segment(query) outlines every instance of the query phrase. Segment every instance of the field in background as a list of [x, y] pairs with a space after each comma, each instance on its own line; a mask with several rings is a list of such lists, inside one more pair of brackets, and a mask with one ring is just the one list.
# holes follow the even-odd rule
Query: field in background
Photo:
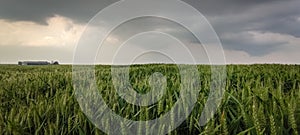
[[[201, 127], [198, 123], [202, 110], [208, 96], [210, 85], [210, 66], [198, 66], [201, 84], [201, 89], [198, 100], [194, 109], [186, 121], [170, 134], [262, 134], [300, 134], [300, 66], [286, 65], [228, 65], [227, 72], [226, 90], [220, 107], [212, 120], [210, 120], [206, 126]], [[47, 66], [32, 66], [0, 65], [0, 134], [79, 134], [104, 134], [90, 122], [81, 110], [74, 95], [72, 84], [72, 67], [64, 65], [57, 66], [53, 65]], [[146, 107], [135, 106], [127, 103], [118, 97], [113, 86], [111, 78], [110, 66], [96, 66], [97, 83], [99, 91], [111, 109], [122, 117], [135, 120], [146, 120], [156, 118], [161, 116], [170, 110], [178, 97], [180, 83], [180, 77], [178, 68], [174, 65], [140, 65], [138, 66], [131, 66], [130, 73], [130, 80], [131, 84], [138, 92], [145, 93], [151, 90], [147, 82], [150, 75], [155, 72], [160, 72], [166, 76], [168, 82], [166, 92], [162, 100], [152, 106]]]

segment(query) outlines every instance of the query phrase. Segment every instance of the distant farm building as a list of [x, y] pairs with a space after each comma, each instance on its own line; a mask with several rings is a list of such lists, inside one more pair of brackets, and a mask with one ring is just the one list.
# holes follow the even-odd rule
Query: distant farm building
[[20, 61], [19, 60], [18, 65], [58, 65], [60, 64], [56, 61], [49, 62], [47, 61]]

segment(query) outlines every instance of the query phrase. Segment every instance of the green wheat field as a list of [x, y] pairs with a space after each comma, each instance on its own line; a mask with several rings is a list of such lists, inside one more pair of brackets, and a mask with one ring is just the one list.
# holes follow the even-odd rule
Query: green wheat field
[[[292, 65], [228, 65], [226, 68], [227, 72], [226, 89], [221, 104], [214, 116], [205, 126], [200, 126], [198, 122], [207, 99], [210, 89], [211, 73], [210, 66], [198, 65], [199, 77], [201, 88], [197, 102], [191, 113], [185, 121], [177, 128], [168, 134], [221, 134], [225, 135], [238, 134], [270, 134], [274, 135], [289, 134], [294, 134], [296, 135], [300, 133], [300, 66]], [[72, 65], [66, 65], [32, 66], [0, 65], [0, 134], [34, 134], [49, 135], [64, 134], [104, 134], [101, 130], [97, 129], [82, 111], [75, 97], [72, 81]], [[176, 65], [162, 64], [151, 64], [147, 65], [135, 65], [130, 67], [130, 83], [135, 90], [140, 93], [148, 93], [151, 89], [147, 79], [155, 72], [160, 72], [166, 77], [167, 83], [166, 93], [161, 100], [150, 106], [145, 107], [132, 105], [119, 97], [112, 82], [111, 70], [111, 66], [96, 66], [95, 71], [99, 92], [112, 110], [122, 117], [134, 120], [147, 120], [158, 118], [168, 112], [176, 102], [180, 88], [181, 81], [178, 67]]]

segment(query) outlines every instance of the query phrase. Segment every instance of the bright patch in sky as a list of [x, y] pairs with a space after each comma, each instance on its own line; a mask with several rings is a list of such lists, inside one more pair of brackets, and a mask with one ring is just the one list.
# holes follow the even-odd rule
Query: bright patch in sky
[[47, 19], [47, 25], [44, 25], [32, 22], [27, 21], [23, 21], [11, 22], [6, 20], [0, 19], [0, 45], [11, 45], [34, 46], [69, 46], [74, 45], [81, 34], [83, 30], [84, 26], [74, 23], [71, 19], [57, 15]]

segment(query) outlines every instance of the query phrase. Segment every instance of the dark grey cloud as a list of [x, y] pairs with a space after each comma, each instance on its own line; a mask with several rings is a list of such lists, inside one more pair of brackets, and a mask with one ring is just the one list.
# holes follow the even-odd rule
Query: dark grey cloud
[[[234, 14], [247, 11], [247, 10], [259, 5], [267, 4], [276, 2], [281, 0], [182, 0], [185, 2], [191, 5], [205, 15], [212, 16], [217, 16], [230, 14]], [[288, 1], [290, 0], [286, 0]]]
[[[277, 28], [290, 26], [288, 27], [293, 27], [294, 25], [291, 26], [290, 24], [295, 24], [300, 23], [294, 18], [300, 16], [300, 12], [299, 7], [300, 1], [281, 1], [277, 2], [272, 2], [267, 4], [263, 4], [254, 6], [251, 8], [245, 9], [242, 11], [230, 14], [224, 15], [221, 14], [217, 16], [206, 16], [210, 21], [216, 30], [220, 32], [231, 30], [229, 31], [241, 31], [258, 29], [259, 30], [263, 29], [268, 30], [273, 30], [273, 28], [277, 27]], [[291, 30], [291, 28], [288, 29]]]
[[[55, 14], [57, 14], [72, 18], [80, 22], [85, 22], [92, 18], [97, 12], [111, 4], [119, 0], [90, 0], [86, 1], [80, 0], [53, 0], [49, 1], [33, 0], [2, 0], [0, 7], [0, 17], [11, 20], [26, 20], [38, 22], [43, 23], [45, 22], [45, 18], [53, 16]], [[216, 0], [183, 0], [187, 3], [198, 9], [202, 13], [209, 16], [232, 14], [238, 13], [246, 10], [255, 6], [264, 4], [273, 3], [281, 0], [251, 0], [247, 1], [243, 0], [228, 0], [224, 1]], [[291, 1], [287, 0], [285, 1]]]
[[[252, 56], [263, 56], [276, 51], [280, 51], [281, 47], [285, 46], [287, 44], [284, 42], [273, 42], [271, 41], [267, 43], [256, 42], [252, 40], [249, 34], [247, 38], [241, 36], [247, 36], [242, 34], [251, 31], [256, 31], [264, 33], [274, 33], [296, 37], [300, 38], [300, 20], [299, 22], [300, 11], [299, 9], [300, 1], [296, 0], [297, 1], [292, 0], [288, 1], [282, 1], [262, 2], [259, 4], [254, 5], [254, 3], [239, 12], [228, 14], [211, 16], [207, 16], [216, 31], [219, 35], [225, 49], [243, 51], [247, 53]], [[223, 35], [229, 34], [241, 34], [234, 38], [226, 39]]]
[[[200, 11], [208, 20], [212, 25], [216, 32], [219, 36], [224, 48], [228, 50], [236, 50], [245, 52], [251, 56], [264, 56], [274, 52], [279, 51], [289, 43], [286, 42], [257, 42], [252, 39], [250, 35], [242, 34], [252, 31], [258, 31], [264, 33], [276, 33], [291, 36], [296, 38], [300, 38], [300, 8], [299, 10], [300, 0], [220, 0], [183, 0]], [[12, 21], [31, 21], [46, 25], [46, 19], [56, 14], [70, 18], [79, 23], [85, 24], [97, 13], [102, 9], [119, 0], [90, 0], [86, 1], [80, 0], [53, 0], [49, 1], [35, 0], [2, 0], [0, 6], [0, 19], [6, 19]], [[225, 34], [241, 34], [241, 35], [230, 38], [226, 38]], [[159, 22], [153, 22], [153, 24], [159, 25]], [[178, 32], [175, 29], [174, 32]]]
[[76, 21], [81, 23], [85, 23], [88, 21], [99, 11], [112, 3], [116, 2], [116, 0], [89, 0], [85, 1], [81, 0], [51, 0], [47, 1], [35, 0], [1, 0], [0, 9], [0, 19], [7, 19], [13, 21], [33, 21], [38, 23], [45, 24], [46, 22], [46, 18], [51, 17], [56, 14], [71, 18]]
[[[274, 19], [266, 19], [261, 22], [259, 26], [254, 29], [262, 31], [268, 31], [276, 33], [287, 34], [292, 35], [296, 37], [300, 38], [300, 21], [296, 19], [297, 15], [293, 15], [289, 14], [291, 15], [285, 15], [274, 17]], [[300, 14], [300, 9], [298, 14], [299, 16]]]
[[221, 36], [221, 42], [222, 42], [225, 49], [232, 50], [242, 51], [246, 52], [251, 56], [263, 56], [268, 54], [279, 49], [280, 49], [281, 46], [284, 46], [289, 43], [286, 41], [268, 41], [270, 40], [262, 41], [257, 41], [254, 36], [253, 34], [244, 32], [245, 33], [236, 33], [230, 36], [231, 37], [226, 37], [226, 33], [224, 37]]

